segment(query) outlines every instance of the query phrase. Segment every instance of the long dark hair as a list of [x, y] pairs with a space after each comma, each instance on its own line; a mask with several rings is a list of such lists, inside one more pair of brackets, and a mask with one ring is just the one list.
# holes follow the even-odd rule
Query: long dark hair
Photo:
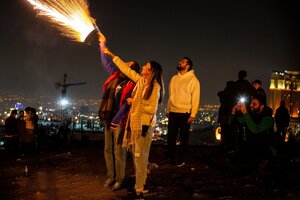
[[154, 85], [154, 82], [157, 81], [160, 86], [160, 94], [159, 101], [157, 102], [161, 103], [163, 99], [164, 93], [164, 85], [162, 75], [162, 68], [160, 64], [155, 61], [151, 61], [149, 62], [150, 64], [152, 73], [152, 77], [151, 78], [149, 87], [147, 89], [143, 98], [147, 100], [148, 99], [149, 99], [152, 93]]

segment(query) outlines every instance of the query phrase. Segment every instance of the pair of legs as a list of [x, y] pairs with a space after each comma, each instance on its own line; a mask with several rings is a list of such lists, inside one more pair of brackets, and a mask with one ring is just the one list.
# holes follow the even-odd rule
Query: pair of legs
[[172, 163], [176, 163], [176, 142], [178, 133], [179, 133], [180, 139], [180, 144], [178, 154], [179, 159], [177, 160], [180, 162], [184, 162], [185, 160], [185, 155], [187, 151], [189, 134], [190, 123], [187, 122], [190, 115], [189, 113], [177, 113], [171, 112], [169, 113], [168, 132], [167, 146], [168, 148], [168, 156]]
[[31, 154], [37, 151], [36, 135], [36, 131], [33, 129], [26, 129], [25, 140], [24, 138], [23, 148], [23, 152], [26, 154]]
[[143, 192], [147, 176], [147, 168], [149, 155], [152, 139], [152, 134], [153, 128], [150, 127], [145, 137], [141, 136], [136, 142], [133, 146], [132, 151], [134, 161], [135, 171], [135, 190], [137, 194], [139, 194]]
[[106, 163], [107, 173], [107, 180], [113, 181], [114, 180], [119, 183], [121, 184], [124, 180], [125, 176], [126, 164], [126, 149], [122, 148], [123, 132], [119, 126], [115, 129], [111, 129], [109, 125], [105, 125], [105, 140], [104, 155]]
[[280, 138], [280, 144], [284, 144], [285, 142], [286, 135], [287, 131], [287, 128], [282, 126], [277, 126], [277, 133]]

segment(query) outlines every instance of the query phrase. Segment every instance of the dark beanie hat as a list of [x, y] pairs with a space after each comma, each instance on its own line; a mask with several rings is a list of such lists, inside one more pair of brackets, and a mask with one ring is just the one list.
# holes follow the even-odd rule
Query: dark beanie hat
[[262, 84], [260, 80], [257, 79], [252, 82], [253, 84], [256, 83], [261, 85]]
[[257, 94], [253, 96], [253, 99], [257, 99], [261, 104], [265, 104], [266, 100], [266, 97], [265, 96], [260, 94]]

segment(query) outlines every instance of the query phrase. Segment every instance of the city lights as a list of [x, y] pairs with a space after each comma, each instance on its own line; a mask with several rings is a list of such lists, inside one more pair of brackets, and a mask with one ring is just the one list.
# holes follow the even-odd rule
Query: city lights
[[68, 105], [69, 103], [70, 102], [66, 99], [61, 99], [60, 102], [59, 102], [62, 107], [63, 105], [63, 107]]

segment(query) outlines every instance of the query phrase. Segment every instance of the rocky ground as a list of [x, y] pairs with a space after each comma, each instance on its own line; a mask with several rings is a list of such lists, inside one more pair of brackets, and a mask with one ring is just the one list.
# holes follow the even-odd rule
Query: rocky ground
[[[228, 200], [241, 199], [245, 200], [274, 199], [300, 199], [300, 151], [299, 144], [285, 147], [273, 163], [271, 172], [264, 175], [259, 174], [256, 169], [245, 160], [233, 154], [221, 152], [219, 145], [191, 145], [187, 165], [181, 168], [160, 162], [166, 152], [166, 145], [152, 145], [150, 155], [151, 171], [148, 182], [150, 192], [144, 196], [148, 199], [209, 199]], [[134, 181], [131, 155], [128, 156], [127, 177], [123, 189], [114, 192], [102, 187], [105, 179], [105, 164], [103, 154], [103, 142], [91, 142], [85, 145], [66, 150], [54, 150], [23, 157], [8, 156], [2, 151], [0, 162], [0, 199], [5, 200], [53, 200], [95, 200], [102, 200], [132, 199], [127, 193], [127, 188], [133, 187]], [[25, 173], [25, 166], [28, 166], [28, 174]]]

